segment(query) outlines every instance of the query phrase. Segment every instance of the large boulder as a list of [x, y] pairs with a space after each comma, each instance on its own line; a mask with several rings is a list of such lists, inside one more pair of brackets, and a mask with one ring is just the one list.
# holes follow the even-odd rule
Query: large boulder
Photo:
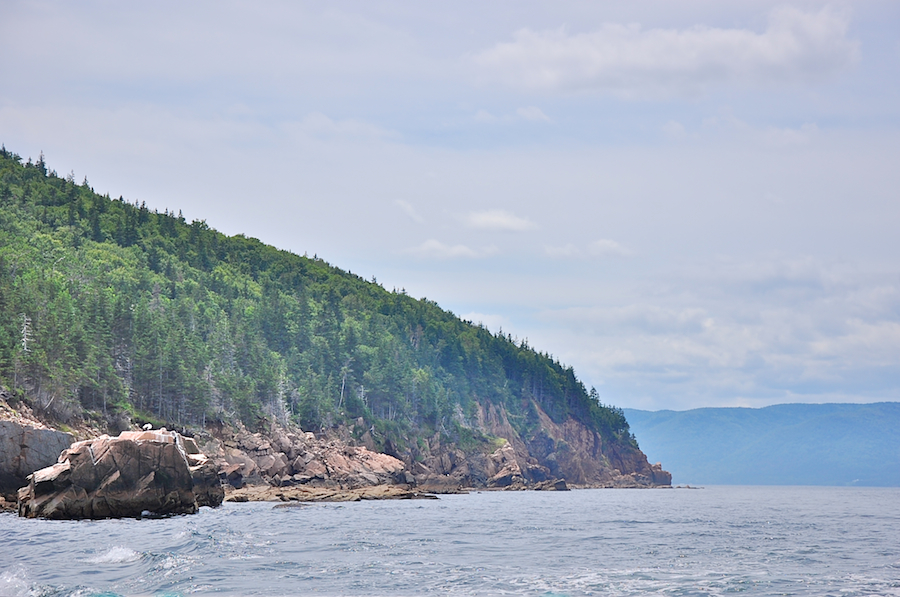
[[528, 483], [522, 472], [522, 469], [517, 461], [515, 452], [511, 444], [506, 442], [490, 456], [498, 471], [488, 479], [487, 486], [493, 488], [523, 487]]
[[0, 496], [14, 497], [19, 488], [26, 484], [28, 475], [38, 470], [56, 463], [61, 452], [70, 446], [74, 439], [72, 435], [43, 427], [39, 423], [23, 419], [22, 421], [10, 420], [0, 420]]
[[224, 498], [224, 492], [218, 480], [217, 467], [198, 451], [193, 440], [163, 429], [158, 431], [125, 432], [114, 438], [106, 436], [75, 443], [61, 454], [57, 464], [37, 471], [29, 476], [27, 486], [18, 491], [18, 510], [20, 517], [62, 519], [141, 517], [146, 511], [158, 515], [195, 513], [201, 505], [219, 506]]
[[671, 473], [662, 469], [662, 463], [657, 463], [652, 465], [651, 466], [651, 481], [653, 485], [662, 486], [671, 486], [672, 477]]

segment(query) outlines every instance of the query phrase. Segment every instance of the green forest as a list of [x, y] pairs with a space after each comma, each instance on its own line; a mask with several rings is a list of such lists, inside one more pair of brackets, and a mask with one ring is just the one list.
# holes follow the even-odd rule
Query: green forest
[[461, 320], [432, 301], [390, 291], [318, 259], [295, 255], [241, 235], [227, 236], [198, 221], [95, 193], [86, 178], [80, 184], [49, 169], [43, 156], [25, 161], [4, 147], [0, 151], [0, 382], [34, 407], [60, 420], [117, 413], [175, 426], [202, 426], [212, 421], [241, 420], [250, 427], [272, 418], [313, 431], [361, 418], [376, 431], [375, 437], [405, 445], [422, 435], [438, 432], [459, 443], [470, 432], [466, 422], [476, 402], [502, 404], [520, 433], [535, 423], [535, 403], [557, 422], [572, 416], [606, 436], [634, 443], [621, 410], [605, 405], [576, 378], [573, 369], [519, 341]]

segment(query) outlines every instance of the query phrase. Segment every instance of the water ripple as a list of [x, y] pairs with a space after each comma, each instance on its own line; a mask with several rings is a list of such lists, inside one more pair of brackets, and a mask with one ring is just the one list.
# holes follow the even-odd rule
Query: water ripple
[[0, 540], [5, 545], [0, 584], [0, 597], [66, 597], [196, 595], [421, 595], [622, 596], [647, 595], [884, 595], [900, 597], [900, 518], [886, 505], [900, 503], [900, 490], [857, 488], [719, 488], [694, 491], [583, 490], [565, 493], [487, 492], [463, 496], [445, 496], [437, 502], [368, 502], [273, 510], [270, 504], [227, 504], [216, 511], [204, 507], [198, 515], [151, 520], [61, 522], [24, 520], [0, 514]]

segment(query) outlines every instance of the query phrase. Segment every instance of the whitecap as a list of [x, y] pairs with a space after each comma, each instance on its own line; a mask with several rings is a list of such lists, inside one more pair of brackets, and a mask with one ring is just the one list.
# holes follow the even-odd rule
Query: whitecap
[[0, 595], [7, 596], [23, 596], [29, 594], [30, 585], [24, 569], [20, 567], [0, 573]]
[[129, 548], [122, 546], [114, 546], [105, 552], [97, 554], [92, 557], [85, 559], [86, 562], [94, 564], [108, 564], [133, 562], [141, 558], [142, 554]]

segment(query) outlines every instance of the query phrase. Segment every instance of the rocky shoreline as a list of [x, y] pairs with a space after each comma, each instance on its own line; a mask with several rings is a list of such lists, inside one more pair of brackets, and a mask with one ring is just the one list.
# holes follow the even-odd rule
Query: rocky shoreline
[[397, 485], [381, 485], [351, 489], [332, 489], [321, 487], [289, 487], [279, 488], [260, 485], [228, 490], [224, 501], [240, 503], [247, 502], [306, 502], [310, 503], [323, 502], [350, 502], [372, 500], [423, 499], [438, 499], [437, 495], [416, 490], [407, 486]]
[[651, 466], [641, 451], [635, 447], [608, 442], [572, 418], [558, 425], [541, 412], [541, 423], [532, 437], [522, 438], [511, 426], [502, 407], [490, 406], [478, 408], [475, 421], [465, 421], [493, 440], [465, 451], [438, 435], [420, 440], [415, 447], [400, 450], [386, 441], [385, 452], [377, 452], [371, 432], [361, 418], [353, 424], [313, 433], [284, 427], [269, 421], [263, 430], [251, 432], [240, 424], [212, 426], [194, 436], [202, 450], [222, 466], [221, 470], [229, 484], [235, 487], [264, 484], [279, 487], [303, 486], [348, 489], [379, 485], [408, 485], [433, 493], [445, 493], [468, 489], [546, 489], [560, 484], [571, 487], [619, 488], [670, 487], [671, 475], [658, 463]]
[[[388, 441], [383, 452], [376, 451], [374, 439], [363, 421], [313, 433], [267, 421], [255, 432], [240, 425], [219, 422], [204, 429], [184, 429], [137, 441], [156, 445], [177, 444], [166, 460], [171, 469], [180, 453], [191, 472], [171, 472], [189, 479], [202, 459], [206, 485], [220, 487], [225, 501], [319, 502], [382, 499], [432, 499], [436, 494], [463, 493], [474, 490], [563, 490], [592, 487], [671, 487], [671, 477], [659, 464], [650, 465], [641, 451], [604, 442], [597, 433], [570, 419], [559, 425], [541, 413], [541, 424], [530, 438], [520, 437], [509, 423], [502, 408], [490, 405], [478, 409], [475, 421], [466, 422], [493, 439], [464, 451], [439, 435], [419, 441], [414, 449], [396, 450]], [[81, 492], [78, 504], [55, 510], [53, 516], [79, 517], [132, 516], [168, 495], [178, 503], [171, 512], [189, 512], [211, 501], [192, 497], [190, 483], [180, 489], [128, 489], [149, 471], [135, 471], [124, 485], [111, 465], [99, 463], [97, 454], [110, 454], [110, 461], [147, 458], [148, 448], [126, 447], [123, 441], [140, 439], [142, 431], [129, 420], [116, 423], [127, 429], [118, 437], [103, 436], [97, 426], [83, 425], [60, 432], [38, 419], [24, 404], [8, 405], [5, 394], [0, 396], [0, 511], [17, 509], [24, 515], [42, 515], [51, 499], [36, 500], [36, 495], [55, 484], [60, 492]], [[130, 491], [144, 506], [107, 511], [107, 503], [118, 503]], [[92, 460], [91, 472], [68, 487], [74, 463]], [[32, 493], [19, 495], [16, 490], [27, 485]], [[36, 476], [31, 473], [51, 466]]]

